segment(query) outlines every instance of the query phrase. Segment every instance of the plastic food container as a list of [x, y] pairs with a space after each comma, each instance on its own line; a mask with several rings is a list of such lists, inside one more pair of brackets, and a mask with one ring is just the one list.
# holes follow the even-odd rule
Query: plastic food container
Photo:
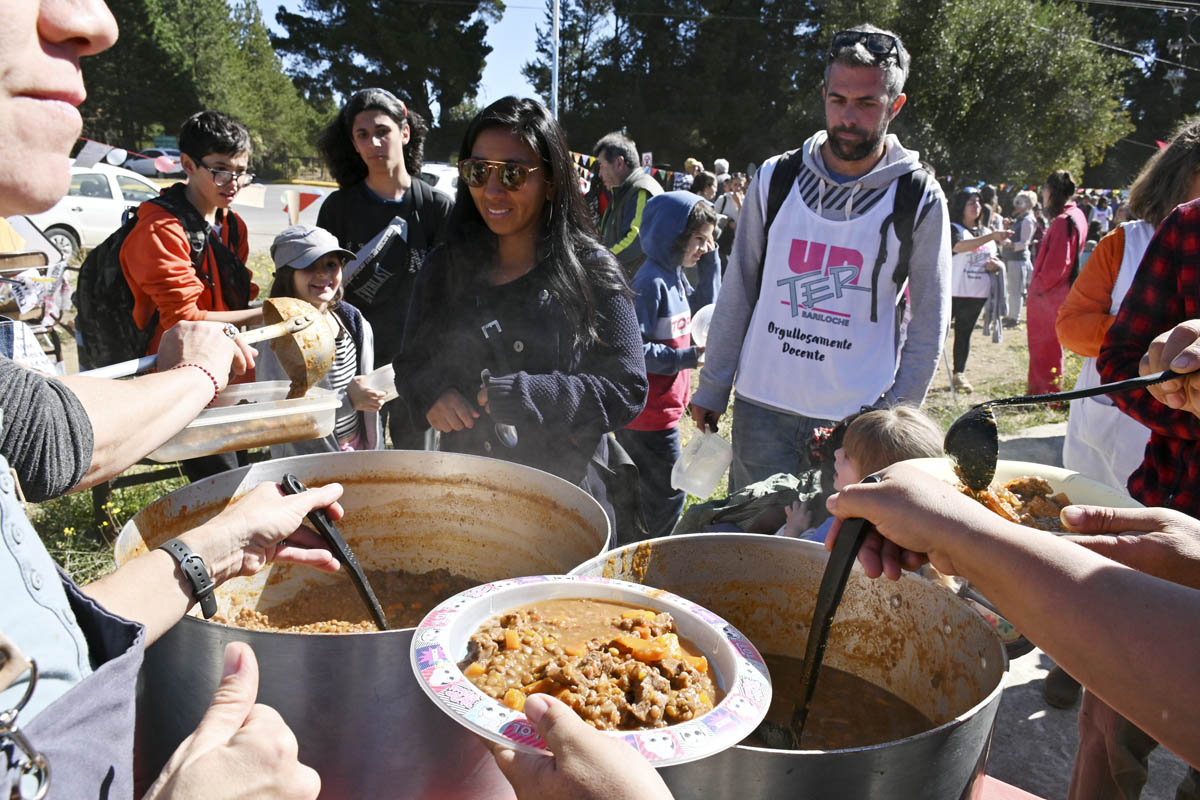
[[457, 665], [466, 656], [468, 640], [485, 621], [504, 612], [534, 602], [560, 598], [588, 598], [621, 602], [673, 614], [681, 636], [695, 645], [708, 660], [714, 683], [726, 694], [712, 710], [689, 721], [663, 727], [630, 731], [605, 731], [606, 735], [622, 739], [658, 768], [703, 758], [735, 745], [752, 732], [767, 714], [772, 694], [771, 682], [761, 654], [741, 632], [717, 615], [692, 602], [671, 593], [628, 582], [588, 576], [531, 576], [484, 584], [449, 598], [428, 614], [416, 630], [411, 645], [412, 669], [423, 691], [437, 707], [459, 724], [488, 740], [525, 752], [545, 752], [547, 746], [524, 714], [504, 706], [471, 683]]
[[364, 376], [364, 384], [369, 388], [386, 392], [384, 400], [385, 403], [399, 396], [396, 388], [394, 368], [390, 363], [372, 371]]
[[671, 484], [673, 488], [682, 489], [692, 495], [702, 499], [709, 497], [730, 465], [732, 458], [731, 444], [713, 431], [694, 434], [682, 451], [680, 458], [674, 464], [671, 475]]
[[334, 428], [336, 411], [341, 404], [337, 395], [329, 390], [313, 386], [303, 398], [286, 399], [291, 384], [287, 381], [264, 381], [230, 386], [220, 394], [213, 405], [203, 411], [186, 427], [148, 456], [153, 461], [170, 462], [230, 451], [317, 438], [329, 435]]

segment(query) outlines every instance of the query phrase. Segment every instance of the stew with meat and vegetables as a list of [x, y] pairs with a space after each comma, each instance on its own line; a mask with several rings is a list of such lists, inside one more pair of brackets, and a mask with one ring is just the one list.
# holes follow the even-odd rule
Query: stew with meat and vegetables
[[469, 640], [467, 656], [459, 665], [467, 677], [485, 693], [516, 710], [522, 710], [527, 696], [547, 692], [570, 706], [589, 724], [601, 730], [629, 730], [657, 728], [693, 719], [711, 710], [720, 699], [706, 658], [687, 641], [680, 638], [672, 615], [620, 603], [588, 599], [557, 599], [522, 606], [484, 624]]
[[1060, 518], [1060, 510], [1070, 503], [1067, 494], [1060, 492], [1056, 493], [1046, 480], [1032, 476], [1024, 476], [1010, 480], [1003, 484], [994, 483], [982, 492], [975, 492], [963, 485], [958, 486], [961, 491], [1008, 520], [1030, 527], [1053, 532], [1066, 532]]

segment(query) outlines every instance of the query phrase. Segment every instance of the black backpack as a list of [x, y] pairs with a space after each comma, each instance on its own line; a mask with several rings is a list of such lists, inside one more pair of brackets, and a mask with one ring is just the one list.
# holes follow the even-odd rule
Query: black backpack
[[[880, 247], [872, 272], [871, 297], [871, 322], [877, 322], [877, 285], [882, 268], [887, 259], [887, 243], [886, 232], [889, 225], [893, 226], [900, 244], [897, 264], [893, 279], [899, 288], [907, 279], [912, 248], [913, 232], [919, 221], [916, 217], [920, 201], [935, 179], [922, 167], [897, 178], [892, 212], [885, 217], [879, 229]], [[755, 297], [760, 296], [770, 227], [799, 175], [803, 162], [803, 148], [790, 152], [778, 161], [770, 179], [764, 228], [764, 242], [758, 270]]]
[[[132, 315], [134, 299], [121, 267], [120, 252], [125, 240], [138, 222], [136, 209], [128, 209], [120, 228], [91, 250], [81, 265], [73, 302], [77, 312], [76, 325], [80, 369], [92, 369], [144, 356], [158, 326], [159, 315], [156, 309], [145, 328], [139, 328]], [[249, 300], [250, 274], [235, 253], [239, 246], [240, 228], [230, 218], [230, 247], [221, 242], [201, 215], [183, 195], [183, 184], [177, 184], [150, 201], [169, 211], [179, 219], [189, 237], [193, 267], [200, 278], [212, 289], [214, 277], [204, 268], [206, 248], [213, 245], [223, 294], [230, 308], [245, 308]]]

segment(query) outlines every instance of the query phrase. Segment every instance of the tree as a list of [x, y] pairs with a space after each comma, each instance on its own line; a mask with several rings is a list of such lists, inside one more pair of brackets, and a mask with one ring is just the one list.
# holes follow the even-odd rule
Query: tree
[[[1087, 10], [1093, 19], [1092, 39], [1143, 54], [1139, 57], [1119, 53], [1114, 57], [1123, 63], [1120, 77], [1133, 130], [1108, 150], [1103, 161], [1083, 174], [1084, 185], [1117, 188], [1128, 186], [1146, 160], [1157, 150], [1156, 142], [1165, 140], [1183, 119], [1200, 111], [1200, 75], [1195, 71], [1200, 65], [1200, 49], [1193, 47], [1176, 50], [1171, 45], [1187, 40], [1188, 20], [1185, 15], [1152, 8], [1088, 5]], [[1178, 68], [1163, 63], [1162, 59], [1183, 64], [1192, 70], [1183, 70], [1186, 77], [1176, 88], [1167, 79], [1167, 73]], [[1200, 39], [1200, 15], [1192, 10], [1191, 37]], [[1113, 52], [1108, 48], [1093, 44], [1097, 52]]]
[[[803, 77], [813, 37], [806, 22], [812, 18], [812, 4], [804, 0], [664, 0], [651, 11], [635, 0], [567, 0], [562, 7], [560, 114], [575, 149], [588, 152], [598, 137], [611, 130], [626, 129], [642, 149], [654, 151], [655, 161], [680, 167], [686, 157], [696, 155], [709, 163], [714, 156], [728, 157], [735, 166], [762, 159], [793, 139], [797, 120], [792, 109], [809, 84]], [[548, 22], [538, 30], [538, 58], [525, 66], [524, 73], [546, 101], [549, 97], [551, 47]]]
[[[560, 45], [559, 96], [560, 114], [578, 114], [586, 107], [601, 59], [599, 47], [607, 20], [613, 9], [613, 0], [564, 0], [560, 5]], [[552, 0], [546, 0], [547, 24], [536, 26], [536, 48], [539, 58], [522, 66], [522, 73], [549, 105], [551, 90], [553, 47], [552, 36]]]
[[[1085, 163], [1099, 163], [1106, 149], [1131, 128], [1121, 106], [1120, 62], [1085, 42], [1091, 33], [1089, 17], [1069, 3], [1028, 0], [916, 0], [900, 6], [880, 1], [875, 23], [900, 33], [913, 57], [906, 91], [908, 102], [893, 127], [907, 147], [919, 150], [940, 175], [1039, 184], [1054, 169], [1069, 169], [1079, 175]], [[833, 31], [861, 22], [856, 2], [834, 2], [825, 7], [823, 29]]]
[[[590, 48], [590, 61], [577, 52], [587, 25], [585, 0], [564, 3], [563, 120], [577, 149], [586, 150], [604, 131], [625, 128], [657, 161], [680, 165], [686, 156], [729, 158], [736, 167], [796, 147], [824, 124], [821, 89], [831, 33], [867, 20], [901, 34], [913, 55], [906, 107], [892, 127], [907, 147], [918, 149], [940, 174], [1039, 183], [1050, 170], [1099, 162], [1107, 148], [1129, 130], [1118, 74], [1124, 63], [1086, 41], [1092, 34], [1089, 17], [1064, 0], [663, 0], [652, 11], [634, 0], [612, 0], [611, 23]], [[526, 66], [526, 75], [548, 96], [549, 45], [542, 28], [538, 59]]]
[[127, 148], [139, 148], [154, 131], [177, 129], [180, 122], [200, 104], [194, 84], [190, 81], [183, 47], [177, 36], [177, 27], [165, 13], [163, 0], [108, 0], [108, 5], [121, 26], [120, 38], [111, 49], [85, 60], [84, 67], [88, 96], [81, 108], [85, 136]]
[[207, 107], [228, 113], [248, 125], [254, 141], [254, 169], [274, 174], [283, 168], [278, 159], [316, 154], [312, 144], [319, 121], [317, 113], [300, 95], [277, 58], [254, 0], [233, 0], [232, 7], [224, 0], [113, 0], [109, 4], [122, 27], [118, 45], [86, 62], [89, 97], [83, 108], [86, 136], [134, 150], [147, 146], [152, 133], [176, 133], [186, 117]]
[[298, 14], [279, 7], [275, 20], [287, 31], [285, 36], [271, 36], [275, 49], [291, 57], [289, 65], [293, 78], [310, 100], [327, 100], [335, 94], [346, 95], [359, 88], [380, 86], [395, 93], [429, 120], [435, 103], [444, 112], [477, 93], [485, 58], [492, 49], [484, 43], [489, 22], [498, 21], [503, 10], [503, 0], [466, 0], [450, 3], [402, 3], [395, 0], [304, 0]]
[[306, 102], [285, 72], [270, 42], [270, 34], [263, 23], [257, 4], [252, 0], [239, 0], [233, 9], [233, 21], [236, 31], [236, 54], [227, 89], [229, 112], [244, 123], [251, 131], [255, 145], [254, 159], [257, 170], [271, 176], [292, 171], [287, 159], [315, 155], [314, 142], [321, 123], [328, 114], [321, 114]]

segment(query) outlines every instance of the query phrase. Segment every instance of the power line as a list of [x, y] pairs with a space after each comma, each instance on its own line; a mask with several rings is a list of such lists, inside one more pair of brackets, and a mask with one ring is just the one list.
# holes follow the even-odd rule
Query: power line
[[[1156, 55], [1150, 55], [1109, 43], [1095, 40], [1073, 34], [1066, 34], [1088, 43], [1138, 58], [1144, 61], [1152, 61], [1194, 72], [1200, 73], [1200, 68], [1192, 67], [1185, 64], [1168, 60]], [[1049, 33], [1055, 33], [1051, 29], [1034, 25], [1039, 30]], [[1077, 0], [1077, 2], [1095, 2], [1095, 0]]]
[[1146, 0], [1074, 0], [1078, 3], [1084, 4], [1166, 11], [1190, 11], [1195, 12], [1200, 10], [1200, 3], [1189, 0], [1159, 0], [1153, 3]]

